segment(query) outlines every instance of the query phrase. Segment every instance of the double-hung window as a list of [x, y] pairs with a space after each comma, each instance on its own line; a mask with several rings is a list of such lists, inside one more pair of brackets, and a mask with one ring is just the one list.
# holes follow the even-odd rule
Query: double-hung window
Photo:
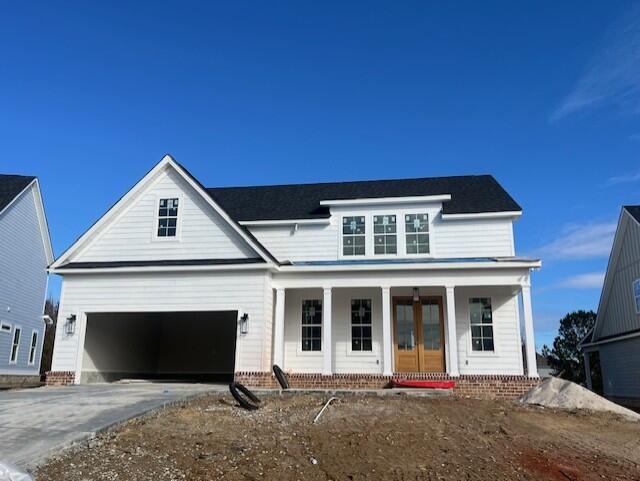
[[321, 351], [322, 347], [322, 305], [321, 300], [313, 299], [315, 300], [303, 300], [302, 307], [302, 351]]
[[163, 198], [159, 200], [158, 221], [157, 237], [175, 237], [177, 231], [178, 209], [179, 198]]
[[21, 328], [16, 326], [14, 329], [14, 333], [12, 341], [10, 356], [10, 363], [16, 363], [18, 357], [19, 349], [21, 334]]
[[342, 224], [343, 248], [343, 256], [352, 256], [365, 255], [365, 216], [344, 216]]
[[372, 318], [371, 299], [351, 299], [351, 327], [352, 351], [372, 351]]
[[471, 330], [472, 351], [494, 351], [494, 340], [492, 318], [491, 298], [471, 298], [469, 302], [470, 326]]
[[396, 215], [374, 215], [373, 219], [374, 237], [374, 254], [397, 254]]
[[37, 344], [38, 332], [35, 330], [33, 330], [32, 333], [30, 348], [29, 355], [29, 359], [28, 361], [29, 365], [33, 365], [35, 362], [35, 357], [37, 349]]
[[405, 214], [406, 254], [429, 254], [429, 216], [426, 214]]
[[633, 294], [634, 296], [636, 313], [640, 315], [640, 279], [636, 279], [633, 283]]

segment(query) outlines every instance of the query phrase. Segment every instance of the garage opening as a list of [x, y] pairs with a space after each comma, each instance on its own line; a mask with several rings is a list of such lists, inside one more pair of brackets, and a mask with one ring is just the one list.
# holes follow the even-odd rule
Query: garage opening
[[214, 312], [157, 312], [135, 313], [100, 313], [88, 314], [86, 330], [81, 383], [110, 382], [125, 379], [138, 379], [172, 381], [213, 382], [230, 382], [233, 378], [235, 364], [237, 311], [218, 311]]

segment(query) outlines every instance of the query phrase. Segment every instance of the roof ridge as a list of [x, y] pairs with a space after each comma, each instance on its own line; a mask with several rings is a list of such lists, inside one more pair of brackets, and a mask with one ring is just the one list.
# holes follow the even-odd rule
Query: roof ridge
[[422, 181], [429, 180], [460, 179], [489, 177], [495, 180], [492, 174], [471, 174], [467, 175], [440, 176], [428, 177], [411, 177], [397, 178], [377, 179], [363, 180], [341, 181], [310, 182], [306, 183], [291, 183], [271, 184], [253, 185], [235, 186], [213, 187], [206, 187], [207, 190], [242, 189], [257, 188], [271, 188], [282, 187], [305, 186], [305, 187], [312, 186], [342, 185], [347, 184], [366, 184], [382, 182]]

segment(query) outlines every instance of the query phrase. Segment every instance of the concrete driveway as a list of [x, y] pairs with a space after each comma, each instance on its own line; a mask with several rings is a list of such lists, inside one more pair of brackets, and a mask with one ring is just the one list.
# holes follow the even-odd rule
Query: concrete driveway
[[226, 385], [155, 383], [133, 383], [129, 384], [109, 384], [57, 387], [48, 387], [0, 392], [0, 461], [7, 461], [25, 469], [32, 469], [74, 442], [84, 440], [109, 427], [163, 406], [206, 393], [227, 390]]

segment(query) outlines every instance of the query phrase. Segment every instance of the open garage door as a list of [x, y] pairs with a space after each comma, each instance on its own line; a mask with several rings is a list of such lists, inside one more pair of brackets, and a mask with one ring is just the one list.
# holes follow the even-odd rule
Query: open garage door
[[124, 379], [146, 379], [174, 381], [225, 382], [233, 379], [235, 363], [237, 311], [218, 311], [214, 312], [156, 312], [134, 313], [102, 313], [88, 314], [84, 350], [81, 383], [108, 382]]

